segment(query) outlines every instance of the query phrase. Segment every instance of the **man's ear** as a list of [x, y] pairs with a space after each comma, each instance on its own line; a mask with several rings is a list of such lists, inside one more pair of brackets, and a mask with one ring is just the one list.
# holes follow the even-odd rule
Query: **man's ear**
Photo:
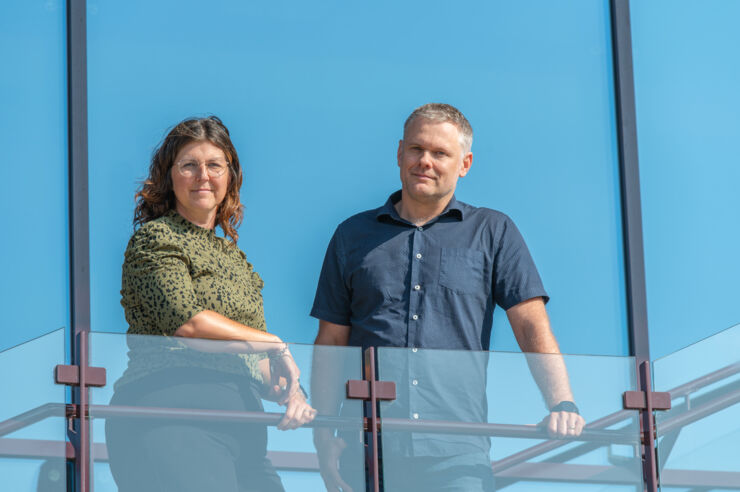
[[403, 143], [403, 142], [402, 138], [399, 142], [397, 153], [397, 164], [400, 168], [401, 164], [401, 159]]
[[463, 158], [462, 163], [460, 170], [459, 177], [464, 177], [469, 171], [472, 165], [473, 157], [473, 156], [472, 152], [468, 152]]

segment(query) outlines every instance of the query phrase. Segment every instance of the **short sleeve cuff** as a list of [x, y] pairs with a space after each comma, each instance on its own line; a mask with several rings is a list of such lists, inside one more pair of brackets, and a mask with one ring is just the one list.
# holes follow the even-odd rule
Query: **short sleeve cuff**
[[530, 289], [513, 292], [508, 295], [497, 303], [505, 310], [507, 310], [522, 302], [538, 297], [542, 298], [545, 304], [549, 301], [549, 297], [543, 289], [538, 288], [536, 289]]
[[323, 309], [317, 308], [313, 308], [309, 315], [314, 318], [336, 324], [346, 326], [350, 326], [351, 322], [349, 316], [335, 313]]

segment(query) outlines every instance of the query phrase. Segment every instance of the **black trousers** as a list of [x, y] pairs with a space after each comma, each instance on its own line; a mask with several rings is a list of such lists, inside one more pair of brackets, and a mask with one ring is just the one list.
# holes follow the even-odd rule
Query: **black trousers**
[[[280, 479], [266, 456], [267, 432], [264, 425], [222, 422], [197, 421], [171, 418], [112, 417], [107, 419], [105, 429], [111, 471], [120, 492], [253, 492], [284, 492]], [[241, 411], [262, 411], [263, 407], [254, 382], [216, 371], [188, 368], [163, 371], [118, 389], [111, 400], [111, 405], [176, 408], [190, 408]]]

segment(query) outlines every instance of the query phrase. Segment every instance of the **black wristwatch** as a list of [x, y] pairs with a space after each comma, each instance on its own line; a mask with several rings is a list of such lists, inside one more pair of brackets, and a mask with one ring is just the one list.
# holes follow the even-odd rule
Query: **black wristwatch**
[[558, 412], [563, 411], [568, 412], [575, 413], [580, 415], [578, 408], [573, 401], [561, 401], [561, 402], [551, 408], [550, 407], [550, 412]]

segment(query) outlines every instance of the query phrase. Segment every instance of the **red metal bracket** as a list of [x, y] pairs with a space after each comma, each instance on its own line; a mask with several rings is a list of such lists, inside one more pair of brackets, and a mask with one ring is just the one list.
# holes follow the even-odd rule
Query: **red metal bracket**
[[[59, 384], [79, 386], [80, 382], [79, 366], [75, 365], [57, 365], [55, 368], [55, 382]], [[106, 369], [101, 367], [86, 367], [86, 386], [98, 387], [102, 387], [106, 385]]]
[[[648, 408], [648, 395], [642, 391], [627, 391], [623, 393], [623, 408], [631, 410], [643, 410]], [[667, 410], [671, 409], [671, 396], [669, 392], [650, 392], [650, 397], [652, 410]]]
[[370, 385], [374, 383], [375, 397], [378, 400], [396, 400], [396, 387], [395, 382], [389, 381], [381, 381], [355, 380], [348, 380], [346, 387], [347, 399], [371, 400], [371, 389]]

